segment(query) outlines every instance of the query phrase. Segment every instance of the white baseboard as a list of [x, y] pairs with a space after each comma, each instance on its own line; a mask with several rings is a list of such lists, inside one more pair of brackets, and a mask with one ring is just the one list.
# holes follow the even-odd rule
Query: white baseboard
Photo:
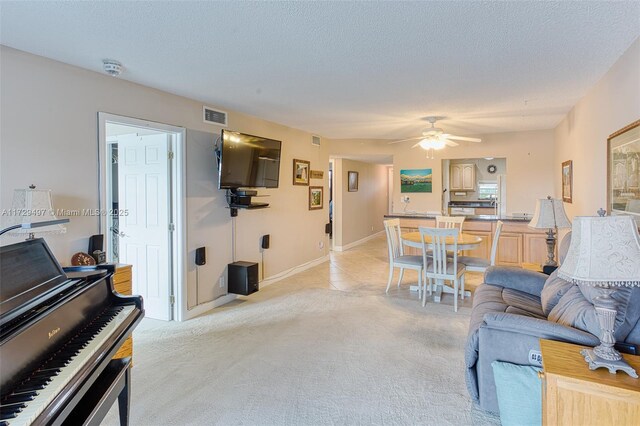
[[229, 293], [219, 297], [211, 301], [202, 303], [196, 306], [192, 307], [192, 309], [187, 311], [184, 319], [182, 320], [185, 321], [194, 318], [207, 312], [217, 307], [221, 306], [230, 302], [237, 298], [236, 294]]
[[324, 256], [289, 269], [264, 279], [259, 284], [260, 288], [265, 287], [286, 278], [321, 264], [329, 260], [329, 255]]
[[384, 230], [383, 230], [368, 236], [364, 238], [351, 243], [344, 246], [334, 246], [333, 250], [335, 251], [342, 252], [364, 243], [378, 236], [379, 235], [384, 233]]

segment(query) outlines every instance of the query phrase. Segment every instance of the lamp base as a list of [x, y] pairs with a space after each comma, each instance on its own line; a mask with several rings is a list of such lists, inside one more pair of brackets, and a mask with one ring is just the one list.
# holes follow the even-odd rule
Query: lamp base
[[623, 359], [612, 361], [601, 358], [597, 356], [593, 349], [582, 349], [580, 352], [584, 357], [589, 366], [589, 370], [595, 370], [602, 367], [607, 368], [611, 374], [615, 374], [619, 370], [626, 372], [629, 375], [634, 378], [638, 378], [638, 375], [634, 369]]

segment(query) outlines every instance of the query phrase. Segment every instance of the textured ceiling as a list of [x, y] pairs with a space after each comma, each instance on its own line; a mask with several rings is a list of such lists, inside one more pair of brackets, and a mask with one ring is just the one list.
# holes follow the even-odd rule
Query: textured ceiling
[[426, 125], [419, 117], [436, 114], [451, 117], [439, 124], [449, 133], [466, 134], [553, 128], [569, 110], [601, 77], [640, 34], [640, 2], [629, 2], [193, 2], [1, 2], [0, 7], [0, 42], [12, 47], [100, 72], [102, 58], [121, 60], [126, 69], [121, 78], [323, 135], [335, 138], [400, 138], [414, 136]]

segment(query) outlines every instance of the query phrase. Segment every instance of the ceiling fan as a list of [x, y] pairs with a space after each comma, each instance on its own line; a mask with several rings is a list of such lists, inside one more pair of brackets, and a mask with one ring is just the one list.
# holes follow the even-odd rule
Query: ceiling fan
[[438, 150], [443, 148], [446, 146], [456, 146], [460, 145], [453, 140], [479, 143], [482, 139], [476, 138], [465, 137], [444, 133], [444, 130], [435, 126], [436, 121], [444, 119], [446, 117], [431, 116], [422, 118], [432, 124], [431, 127], [423, 130], [421, 136], [405, 139], [389, 142], [392, 144], [421, 139], [412, 148], [419, 146], [425, 150]]

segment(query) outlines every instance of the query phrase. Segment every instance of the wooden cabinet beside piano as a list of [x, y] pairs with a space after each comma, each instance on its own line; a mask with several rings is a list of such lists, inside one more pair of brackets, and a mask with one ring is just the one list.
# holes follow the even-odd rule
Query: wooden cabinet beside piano
[[[116, 267], [116, 271], [113, 277], [113, 283], [115, 291], [123, 295], [132, 295], [132, 265], [118, 264]], [[114, 355], [114, 359], [120, 358], [131, 357], [133, 356], [133, 347], [132, 336], [130, 336]]]

